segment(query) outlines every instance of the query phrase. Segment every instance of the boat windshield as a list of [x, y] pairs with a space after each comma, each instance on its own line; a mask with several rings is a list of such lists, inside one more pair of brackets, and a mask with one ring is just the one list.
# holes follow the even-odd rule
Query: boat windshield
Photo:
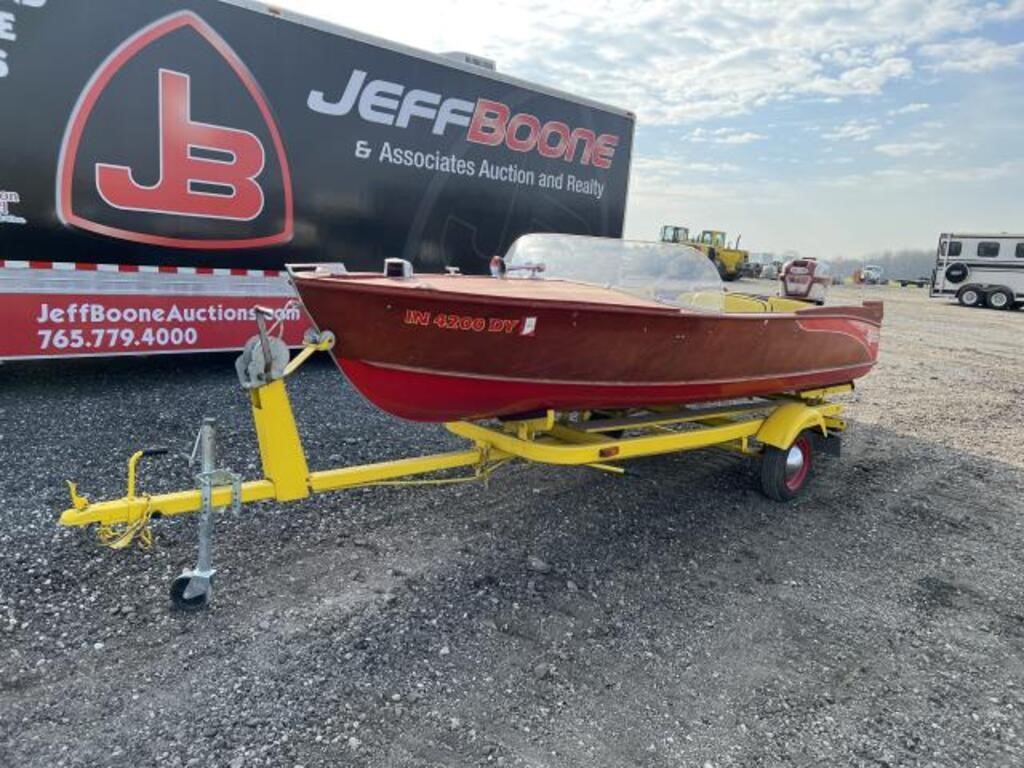
[[715, 265], [700, 251], [683, 245], [554, 234], [530, 234], [519, 238], [510, 248], [504, 260], [509, 278], [560, 279], [600, 285], [634, 295], [674, 306], [705, 311], [723, 311], [724, 294], [721, 280]]

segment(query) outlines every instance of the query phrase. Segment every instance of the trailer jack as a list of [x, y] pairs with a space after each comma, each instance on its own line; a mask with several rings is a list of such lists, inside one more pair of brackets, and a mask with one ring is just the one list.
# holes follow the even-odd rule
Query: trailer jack
[[[788, 500], [804, 489], [816, 446], [838, 447], [838, 434], [847, 426], [840, 418], [842, 405], [827, 398], [852, 391], [852, 384], [727, 403], [673, 408], [657, 407], [618, 412], [560, 414], [550, 410], [538, 418], [501, 422], [450, 422], [445, 427], [471, 444], [464, 450], [310, 472], [285, 386], [286, 380], [315, 352], [333, 349], [332, 334], [308, 334], [303, 348], [293, 359], [284, 343], [267, 329], [263, 313], [257, 316], [258, 333], [246, 345], [235, 365], [242, 387], [247, 390], [263, 468], [263, 479], [243, 482], [239, 476], [216, 465], [216, 420], [204, 419], [192, 456], [201, 462], [196, 489], [144, 496], [136, 493], [136, 468], [142, 458], [167, 452], [163, 449], [136, 452], [129, 460], [127, 494], [116, 500], [92, 502], [68, 481], [72, 505], [59, 516], [61, 525], [80, 527], [97, 525], [102, 544], [123, 549], [135, 541], [146, 547], [153, 541], [149, 523], [160, 518], [199, 512], [198, 560], [195, 568], [183, 572], [171, 585], [172, 603], [180, 609], [195, 610], [208, 605], [216, 572], [212, 564], [213, 524], [217, 511], [262, 501], [291, 502], [324, 492], [379, 485], [429, 485], [486, 481], [495, 470], [512, 459], [542, 464], [581, 466], [622, 475], [621, 462], [629, 459], [712, 447], [762, 457], [762, 491], [775, 500]], [[461, 476], [435, 476], [456, 469], [470, 470]]]
[[205, 606], [210, 598], [215, 570], [212, 563], [213, 517], [215, 509], [213, 502], [213, 489], [220, 485], [230, 485], [231, 491], [230, 505], [236, 513], [241, 509], [241, 477], [229, 470], [216, 468], [216, 419], [205, 418], [199, 432], [190, 462], [194, 463], [198, 453], [202, 469], [197, 477], [200, 491], [201, 507], [199, 514], [197, 566], [193, 569], [187, 569], [172, 582], [170, 593], [173, 604], [181, 610], [196, 610]]

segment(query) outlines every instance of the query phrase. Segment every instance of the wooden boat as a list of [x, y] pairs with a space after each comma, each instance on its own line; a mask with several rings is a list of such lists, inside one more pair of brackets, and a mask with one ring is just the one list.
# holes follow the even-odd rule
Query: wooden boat
[[788, 301], [791, 311], [731, 312], [714, 266], [696, 250], [681, 246], [556, 235], [529, 235], [516, 242], [505, 259], [495, 261], [500, 277], [414, 274], [408, 262], [388, 260], [384, 274], [347, 272], [315, 265], [295, 265], [289, 270], [303, 305], [321, 331], [331, 331], [338, 341], [332, 353], [342, 371], [367, 399], [389, 413], [411, 420], [436, 422], [519, 416], [544, 410], [573, 411], [621, 409], [710, 401], [806, 390], [853, 381], [869, 372], [877, 361], [882, 305], [815, 307]]

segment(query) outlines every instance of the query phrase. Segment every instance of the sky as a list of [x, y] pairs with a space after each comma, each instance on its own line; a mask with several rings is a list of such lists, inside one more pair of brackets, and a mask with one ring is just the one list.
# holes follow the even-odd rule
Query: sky
[[276, 0], [276, 5], [400, 43], [435, 52], [461, 50], [493, 58], [502, 72], [631, 110], [638, 115], [625, 237], [654, 240], [662, 223], [725, 230], [752, 251], [796, 252], [821, 258], [860, 258], [886, 249], [935, 248], [940, 231], [1024, 231], [1024, 0], [782, 0], [646, 0], [639, 2], [588, 0], [481, 2], [338, 2], [334, 0]]

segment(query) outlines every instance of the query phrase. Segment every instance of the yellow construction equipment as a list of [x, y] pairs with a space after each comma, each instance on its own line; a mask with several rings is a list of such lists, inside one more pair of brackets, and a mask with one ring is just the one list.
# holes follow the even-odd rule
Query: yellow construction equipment
[[728, 242], [725, 231], [703, 230], [699, 236], [691, 238], [688, 227], [667, 225], [661, 228], [661, 241], [688, 245], [702, 251], [715, 264], [722, 279], [726, 281], [734, 281], [744, 273], [749, 260], [749, 252], [739, 249], [739, 236], [735, 243]]

